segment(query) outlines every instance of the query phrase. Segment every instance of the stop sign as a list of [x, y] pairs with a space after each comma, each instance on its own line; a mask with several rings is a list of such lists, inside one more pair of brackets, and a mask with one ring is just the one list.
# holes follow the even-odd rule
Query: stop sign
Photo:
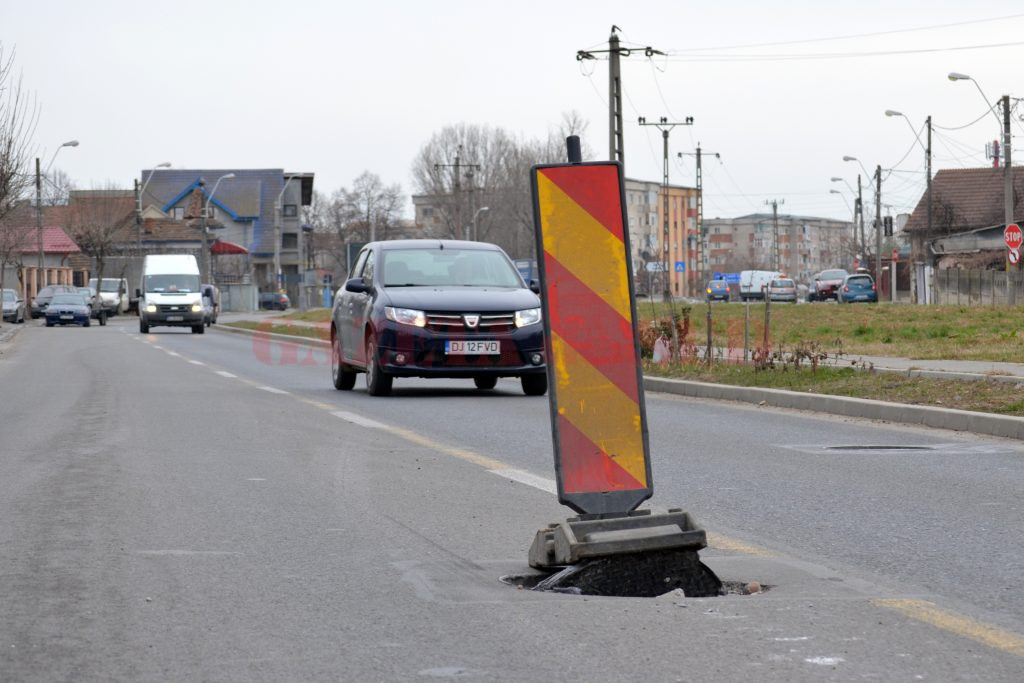
[[1004, 231], [1004, 240], [1008, 248], [1012, 250], [1020, 249], [1024, 240], [1024, 234], [1018, 224], [1008, 224]]

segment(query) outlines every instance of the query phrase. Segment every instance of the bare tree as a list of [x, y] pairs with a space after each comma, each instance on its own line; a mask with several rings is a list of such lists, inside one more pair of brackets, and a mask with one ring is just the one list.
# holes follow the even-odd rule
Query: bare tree
[[131, 190], [120, 190], [108, 184], [104, 189], [72, 192], [69, 205], [69, 233], [83, 253], [93, 258], [95, 265], [94, 276], [97, 280], [97, 291], [104, 273], [105, 262], [108, 258], [121, 253], [119, 242], [130, 242], [134, 226], [134, 196]]
[[17, 204], [30, 184], [29, 166], [32, 155], [34, 131], [38, 120], [38, 108], [34, 99], [22, 90], [21, 77], [14, 74], [14, 51], [6, 51], [0, 42], [0, 290], [4, 289], [4, 273], [7, 266], [20, 266], [23, 249], [27, 241], [26, 222], [14, 214]]
[[74, 185], [67, 173], [59, 169], [55, 169], [42, 178], [41, 195], [43, 206], [56, 206], [65, 205], [68, 203], [70, 192], [74, 189]]
[[351, 190], [341, 187], [333, 192], [323, 211], [323, 224], [325, 228], [336, 232], [343, 243], [363, 242], [378, 239], [388, 239], [398, 221], [404, 199], [400, 184], [385, 185], [378, 175], [365, 170], [353, 183]]

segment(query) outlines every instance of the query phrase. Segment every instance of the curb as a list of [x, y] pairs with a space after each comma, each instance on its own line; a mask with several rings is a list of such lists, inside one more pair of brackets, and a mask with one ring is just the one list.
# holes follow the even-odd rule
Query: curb
[[644, 376], [644, 387], [648, 390], [698, 398], [708, 398], [737, 401], [853, 417], [911, 424], [1024, 440], [1024, 418], [944, 408], [936, 408], [883, 401], [798, 392], [787, 390], [735, 386]]

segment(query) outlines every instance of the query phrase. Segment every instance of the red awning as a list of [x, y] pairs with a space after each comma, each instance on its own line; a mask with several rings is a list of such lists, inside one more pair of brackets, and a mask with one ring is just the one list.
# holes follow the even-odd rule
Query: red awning
[[210, 249], [211, 253], [216, 255], [235, 254], [247, 254], [248, 250], [244, 247], [238, 244], [218, 239], [213, 242]]

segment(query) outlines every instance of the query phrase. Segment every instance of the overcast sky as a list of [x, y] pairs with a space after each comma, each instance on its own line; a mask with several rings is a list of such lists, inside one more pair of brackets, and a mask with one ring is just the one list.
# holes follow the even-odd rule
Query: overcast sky
[[[608, 155], [608, 62], [575, 60], [577, 49], [606, 49], [610, 28], [619, 25], [624, 46], [651, 46], [668, 54], [648, 59], [640, 52], [622, 60], [627, 177], [662, 180], [661, 133], [637, 125], [637, 116], [696, 119], [692, 127], [676, 127], [670, 135], [671, 183], [695, 185], [694, 157], [675, 158], [698, 144], [722, 157], [705, 159], [705, 217], [734, 216], [765, 210], [765, 200], [785, 200], [780, 213], [849, 218], [848, 204], [829, 189], [849, 190], [829, 177], [842, 176], [855, 187], [859, 165], [841, 158], [856, 155], [871, 174], [878, 163], [887, 171], [882, 198], [897, 213], [911, 210], [924, 189], [924, 152], [913, 136], [930, 113], [937, 126], [962, 130], [935, 130], [934, 169], [985, 166], [985, 144], [999, 136], [998, 123], [972, 81], [949, 82], [951, 70], [972, 75], [992, 103], [1003, 94], [1024, 97], [1024, 6], [1018, 1], [752, 2], [454, 1], [179, 1], [173, 2], [37, 0], [6, 4], [0, 12], [0, 39], [6, 52], [14, 47], [25, 88], [35, 93], [41, 108], [36, 137], [44, 166], [62, 142], [78, 138], [80, 147], [61, 149], [56, 162], [81, 189], [112, 183], [128, 188], [141, 169], [166, 161], [190, 168], [277, 168], [316, 172], [316, 189], [330, 193], [368, 169], [411, 193], [411, 160], [434, 132], [459, 122], [497, 126], [524, 137], [542, 137], [571, 109], [589, 121], [587, 141], [599, 160]], [[1015, 157], [1024, 163], [1024, 104], [1014, 113]], [[886, 108], [903, 111], [909, 119], [886, 118]]]

